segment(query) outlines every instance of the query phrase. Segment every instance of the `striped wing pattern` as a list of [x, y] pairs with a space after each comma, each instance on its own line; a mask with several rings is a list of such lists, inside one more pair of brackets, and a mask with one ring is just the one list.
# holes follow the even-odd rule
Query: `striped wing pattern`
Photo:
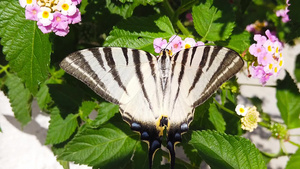
[[147, 52], [134, 49], [114, 47], [95, 48], [82, 50], [71, 54], [62, 61], [60, 65], [66, 72], [72, 75], [86, 84], [99, 95], [108, 101], [119, 105], [121, 114], [124, 120], [130, 125], [133, 130], [140, 132], [142, 140], [149, 142], [149, 159], [150, 169], [152, 166], [152, 158], [155, 152], [161, 145], [162, 130], [167, 127], [167, 146], [171, 155], [171, 168], [174, 168], [175, 160], [174, 144], [181, 141], [181, 134], [187, 131], [188, 127], [194, 116], [194, 111], [195, 107], [201, 104], [211, 96], [220, 86], [220, 85], [233, 76], [241, 69], [244, 63], [239, 54], [232, 50], [227, 48], [214, 46], [201, 46], [187, 49], [181, 51], [170, 57], [167, 49], [163, 50], [158, 58]]

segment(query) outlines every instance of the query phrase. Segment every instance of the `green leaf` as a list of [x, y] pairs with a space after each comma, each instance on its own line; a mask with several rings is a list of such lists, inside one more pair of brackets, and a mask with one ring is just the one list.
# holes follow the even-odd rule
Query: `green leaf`
[[48, 67], [50, 63], [51, 44], [48, 39], [49, 35], [43, 34], [38, 28], [36, 22], [25, 19], [25, 10], [19, 5], [18, 1], [9, 0], [5, 0], [0, 2], [0, 31], [1, 43], [3, 46], [3, 52], [6, 56], [6, 60], [10, 62], [9, 63], [11, 70], [15, 71], [20, 78], [24, 80], [26, 87], [34, 94], [37, 92], [39, 84], [45, 81], [48, 75]]
[[135, 1], [129, 0], [120, 0], [120, 2], [116, 2], [115, 0], [106, 0], [106, 7], [108, 8], [111, 13], [116, 14], [123, 16], [123, 18], [127, 18], [131, 16], [132, 15], [135, 8], [140, 5], [144, 5], [144, 6], [148, 4], [154, 5], [155, 3], [162, 2], [162, 0], [133, 0]]
[[209, 119], [212, 123], [216, 129], [216, 130], [220, 132], [224, 132], [226, 128], [226, 124], [222, 115], [219, 111], [216, 105], [214, 104], [210, 104], [209, 111]]
[[107, 123], [103, 125], [99, 129], [95, 129], [87, 126], [80, 132], [76, 134], [73, 140], [72, 140], [66, 145], [65, 150], [59, 157], [60, 160], [73, 161], [76, 163], [85, 164], [99, 168], [104, 169], [119, 168], [129, 162], [139, 138], [139, 134], [132, 132], [130, 128], [127, 123], [121, 122], [116, 122], [114, 123]]
[[182, 142], [179, 144], [181, 144], [185, 154], [189, 159], [191, 164], [192, 165], [199, 168], [200, 165], [202, 161], [202, 159], [197, 150], [198, 149], [196, 149], [191, 145], [187, 143], [191, 140], [191, 129], [189, 132], [183, 135], [182, 136]]
[[8, 75], [6, 80], [5, 83], [9, 90], [8, 91], [8, 97], [10, 101], [12, 109], [14, 113], [15, 117], [23, 126], [27, 124], [27, 123], [31, 121], [31, 105], [32, 97], [29, 90], [26, 88], [25, 87], [21, 79], [14, 75]]
[[49, 87], [49, 92], [51, 97], [57, 106], [60, 110], [64, 110], [70, 112], [77, 112], [79, 107], [80, 107], [82, 102], [84, 93], [83, 92], [80, 88], [65, 84], [50, 84], [46, 85]]
[[104, 123], [110, 119], [117, 113], [119, 112], [119, 106], [112, 103], [103, 102], [99, 105], [100, 107], [98, 111], [98, 115], [94, 121], [93, 120], [92, 126], [97, 127]]
[[39, 106], [40, 109], [43, 110], [47, 109], [48, 104], [52, 101], [52, 99], [49, 92], [49, 89], [46, 83], [42, 83], [44, 84], [40, 85], [40, 88], [36, 95], [37, 102]]
[[49, 127], [47, 135], [45, 144], [57, 144], [62, 142], [68, 139], [74, 132], [78, 126], [78, 124], [77, 119], [78, 115], [71, 114], [67, 114], [63, 113], [56, 107], [51, 111], [51, 118]]
[[278, 80], [277, 83], [276, 91], [277, 105], [279, 110], [281, 114], [281, 116], [288, 128], [289, 129], [297, 128], [300, 127], [300, 99], [300, 93], [295, 83], [287, 71], [286, 70], [286, 75], [284, 79], [282, 80]]
[[192, 137], [189, 143], [198, 150], [198, 152], [205, 161], [212, 169], [216, 168], [220, 168], [225, 169], [230, 168], [230, 169], [234, 168], [238, 169], [243, 168], [257, 168], [261, 169], [266, 168], [266, 166], [260, 153], [258, 149], [248, 140], [244, 138], [236, 136], [226, 135], [225, 133], [221, 133], [214, 131], [197, 131], [192, 133]]
[[300, 54], [298, 54], [296, 60], [295, 64], [295, 68], [294, 73], [297, 81], [300, 82]]
[[88, 116], [94, 109], [97, 105], [97, 103], [90, 101], [86, 101], [82, 102], [82, 104], [79, 110], [81, 115], [80, 114], [81, 118], [84, 118]]
[[225, 40], [227, 41], [222, 41], [216, 42], [217, 45], [227, 47], [234, 50], [239, 53], [241, 54], [242, 53], [250, 46], [250, 40], [251, 34], [249, 32], [239, 29], [241, 28], [235, 28], [233, 32], [229, 39]]
[[[111, 46], [128, 47], [138, 49], [140, 49], [154, 53], [153, 42], [154, 38], [163, 38], [165, 39], [170, 37], [175, 34], [172, 24], [168, 17], [164, 16], [160, 17], [156, 16], [152, 16], [148, 17], [132, 17], [122, 22], [113, 28], [106, 40], [103, 46]], [[138, 27], [135, 25], [139, 25]]]
[[194, 6], [192, 9], [193, 20], [194, 22], [195, 28], [198, 33], [198, 34], [202, 36], [202, 40], [200, 41], [215, 41], [224, 40], [228, 39], [231, 34], [233, 30], [235, 25], [234, 20], [235, 22], [235, 14], [232, 8], [229, 3], [230, 2], [225, 2], [222, 0], [208, 0], [206, 1], [202, 0], [200, 4], [198, 6]]
[[294, 169], [299, 167], [300, 165], [300, 149], [298, 149], [295, 154], [292, 155], [287, 163], [286, 168], [284, 169]]

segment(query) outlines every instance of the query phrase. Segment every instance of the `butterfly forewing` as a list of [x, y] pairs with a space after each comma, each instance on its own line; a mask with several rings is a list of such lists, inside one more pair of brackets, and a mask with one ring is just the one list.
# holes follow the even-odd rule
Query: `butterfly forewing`
[[159, 116], [160, 103], [158, 98], [162, 95], [161, 89], [157, 87], [159, 85], [158, 72], [156, 57], [149, 53], [143, 51], [125, 48], [93, 48], [79, 51], [71, 54], [62, 61], [60, 65], [66, 72], [72, 75], [88, 85], [93, 90], [99, 95], [108, 101], [120, 105], [121, 112], [125, 116], [124, 119], [132, 121], [136, 121], [147, 123], [153, 123], [154, 117]]

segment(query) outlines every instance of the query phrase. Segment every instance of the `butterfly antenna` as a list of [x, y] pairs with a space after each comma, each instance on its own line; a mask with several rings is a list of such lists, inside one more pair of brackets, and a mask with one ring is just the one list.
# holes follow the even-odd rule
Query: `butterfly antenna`
[[165, 48], [166, 50], [168, 46], [178, 35], [178, 33], [176, 33], [176, 34], [169, 42], [166, 46]]

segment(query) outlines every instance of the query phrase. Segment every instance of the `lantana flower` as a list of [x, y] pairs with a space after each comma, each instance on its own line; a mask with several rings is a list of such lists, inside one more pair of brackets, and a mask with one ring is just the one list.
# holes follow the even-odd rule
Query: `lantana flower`
[[249, 109], [244, 106], [245, 105], [238, 104], [235, 109], [236, 113], [241, 116], [245, 116], [247, 114], [248, 110]]
[[277, 76], [282, 68], [284, 61], [283, 63], [282, 52], [282, 44], [275, 35], [271, 34], [272, 33], [268, 30], [265, 32], [266, 36], [255, 34], [254, 39], [256, 42], [249, 47], [249, 53], [254, 56], [255, 56], [255, 59], [249, 67], [249, 69], [250, 77], [254, 78], [258, 78], [262, 84], [263, 85], [265, 85], [270, 78], [272, 76], [277, 77]]
[[174, 54], [180, 51], [181, 50], [186, 49], [192, 47], [198, 46], [202, 46], [205, 45], [204, 43], [200, 41], [196, 42], [193, 38], [186, 38], [185, 40], [181, 40], [183, 39], [177, 35], [173, 35], [169, 40], [169, 44], [166, 39], [158, 38], [154, 39], [153, 45], [156, 53], [160, 53], [161, 50], [166, 48], [170, 50], [171, 50], [171, 54]]
[[283, 20], [281, 21], [285, 23], [290, 21], [288, 13], [289, 11], [288, 6], [290, 6], [289, 1], [290, 0], [286, 0], [286, 5], [285, 9], [281, 9], [277, 11], [276, 12], [276, 16], [279, 17], [283, 17], [281, 19]]
[[73, 24], [77, 23], [81, 21], [81, 15], [79, 9], [75, 6], [81, 3], [81, 0], [19, 0], [20, 5], [25, 9], [25, 15], [26, 19], [31, 20], [37, 21], [37, 24], [40, 30], [44, 33], [49, 33], [53, 31], [56, 35], [61, 36], [66, 36], [69, 31], [69, 24]]
[[268, 26], [268, 22], [266, 21], [261, 21], [263, 22], [257, 21], [255, 21], [255, 22], [246, 26], [246, 30], [249, 32], [256, 34], [258, 34], [262, 33], [263, 28], [267, 27]]
[[241, 119], [241, 127], [243, 130], [247, 130], [251, 132], [256, 128], [257, 128], [259, 120], [259, 113], [254, 105], [253, 107], [249, 108], [246, 115], [242, 118]]

